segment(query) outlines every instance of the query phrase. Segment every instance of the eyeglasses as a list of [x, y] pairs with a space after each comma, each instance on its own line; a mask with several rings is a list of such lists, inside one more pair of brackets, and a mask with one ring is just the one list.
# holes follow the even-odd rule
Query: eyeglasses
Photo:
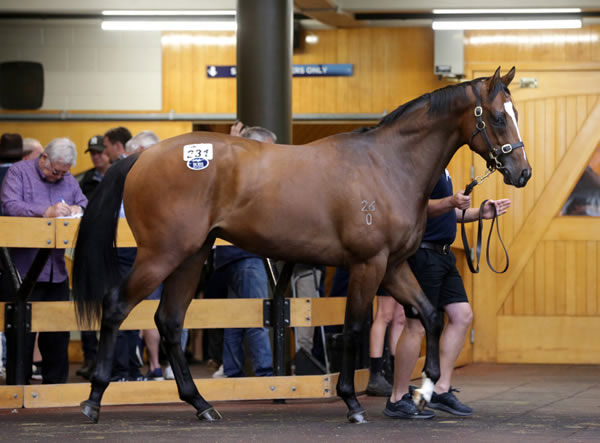
[[46, 166], [53, 176], [58, 177], [63, 177], [68, 174], [69, 174], [69, 172], [70, 166], [66, 171], [58, 170], [54, 167], [50, 159], [46, 155], [47, 164]]

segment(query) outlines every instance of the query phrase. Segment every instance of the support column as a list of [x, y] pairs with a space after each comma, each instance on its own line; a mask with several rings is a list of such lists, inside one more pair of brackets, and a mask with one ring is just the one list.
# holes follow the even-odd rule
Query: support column
[[266, 127], [277, 135], [278, 143], [291, 144], [292, 129], [291, 83], [292, 77], [293, 11], [292, 0], [238, 0], [237, 14], [237, 118], [246, 125]]

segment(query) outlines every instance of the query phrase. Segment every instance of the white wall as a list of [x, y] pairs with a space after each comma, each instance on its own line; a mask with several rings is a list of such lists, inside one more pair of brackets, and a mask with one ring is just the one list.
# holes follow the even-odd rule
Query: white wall
[[0, 61], [34, 61], [42, 63], [44, 68], [45, 91], [42, 110], [101, 110], [162, 111], [162, 70], [160, 32], [138, 32], [102, 31], [98, 20], [63, 21], [17, 22], [0, 22]]

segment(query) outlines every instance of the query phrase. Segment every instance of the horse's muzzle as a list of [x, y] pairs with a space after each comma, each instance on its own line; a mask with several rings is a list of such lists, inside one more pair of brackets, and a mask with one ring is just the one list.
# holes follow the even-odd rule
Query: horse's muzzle
[[518, 187], [524, 187], [530, 178], [532, 174], [531, 169], [529, 168], [527, 169], [523, 169], [518, 179], [518, 183], [515, 185]]

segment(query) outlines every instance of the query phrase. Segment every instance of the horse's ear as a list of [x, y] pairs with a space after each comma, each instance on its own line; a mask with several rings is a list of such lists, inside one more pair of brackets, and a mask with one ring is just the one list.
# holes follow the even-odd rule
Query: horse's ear
[[500, 73], [501, 67], [499, 66], [493, 75], [490, 79], [490, 82], [488, 86], [488, 90], [490, 93], [495, 90], [497, 83], [497, 82], [501, 80], [500, 75]]
[[515, 67], [513, 66], [510, 71], [501, 78], [502, 81], [507, 88], [508, 86], [514, 78], [516, 71]]

